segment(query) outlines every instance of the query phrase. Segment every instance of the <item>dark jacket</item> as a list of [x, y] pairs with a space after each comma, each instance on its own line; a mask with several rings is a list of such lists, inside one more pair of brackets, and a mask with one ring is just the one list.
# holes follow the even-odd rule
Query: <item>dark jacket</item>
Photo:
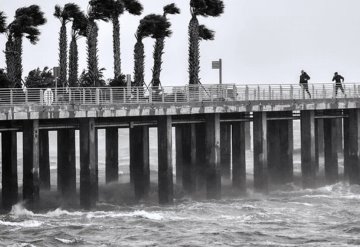
[[300, 77], [300, 84], [308, 83], [308, 80], [310, 80], [310, 76], [305, 72], [301, 74]]
[[342, 76], [338, 74], [339, 75], [335, 75], [332, 80], [333, 81], [337, 82], [336, 83], [336, 84], [340, 84], [344, 81], [344, 77], [342, 77]]

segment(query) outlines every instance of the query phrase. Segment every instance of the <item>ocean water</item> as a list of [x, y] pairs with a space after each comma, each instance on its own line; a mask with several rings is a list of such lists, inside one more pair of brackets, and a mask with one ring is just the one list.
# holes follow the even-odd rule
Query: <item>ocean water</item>
[[[121, 131], [119, 136], [120, 144], [120, 179], [118, 184], [104, 185], [104, 141], [103, 132], [99, 132], [99, 153], [100, 201], [93, 211], [84, 211], [77, 208], [64, 208], [56, 192], [56, 136], [51, 132], [51, 175], [52, 191], [41, 195], [43, 203], [50, 204], [35, 212], [27, 210], [21, 202], [13, 207], [10, 213], [0, 215], [0, 246], [199, 246], [351, 246], [360, 245], [360, 186], [339, 183], [314, 189], [302, 189], [298, 182], [280, 187], [266, 195], [254, 193], [250, 183], [246, 196], [237, 196], [228, 186], [224, 186], [224, 195], [222, 200], [212, 201], [202, 199], [194, 200], [183, 195], [180, 188], [176, 187], [176, 199], [173, 206], [157, 206], [156, 175], [157, 152], [156, 147], [156, 131], [152, 130], [150, 136], [151, 169], [153, 175], [150, 199], [139, 204], [131, 203], [132, 192], [128, 184], [128, 158], [127, 131]], [[294, 169], [296, 177], [300, 177], [300, 153], [294, 152]], [[247, 152], [247, 174], [250, 181], [252, 176], [252, 153]], [[298, 125], [295, 125], [295, 149], [299, 148]], [[21, 164], [22, 160], [19, 156], [19, 182], [21, 187]], [[340, 158], [340, 174], [342, 171], [342, 162]]]

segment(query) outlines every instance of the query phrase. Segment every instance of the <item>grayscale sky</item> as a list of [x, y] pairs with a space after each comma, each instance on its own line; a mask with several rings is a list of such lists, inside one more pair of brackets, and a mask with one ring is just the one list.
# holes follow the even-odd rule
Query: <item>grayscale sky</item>
[[[201, 22], [217, 32], [215, 41], [201, 42], [201, 79], [204, 84], [218, 82], [218, 71], [211, 69], [211, 61], [219, 58], [223, 58], [223, 83], [298, 83], [299, 74], [301, 69], [306, 70], [311, 77], [311, 82], [330, 82], [334, 72], [337, 71], [345, 77], [346, 82], [360, 82], [360, 0], [224, 0], [226, 6], [224, 14], [218, 18], [199, 18]], [[24, 50], [23, 57], [24, 75], [33, 68], [47, 66], [52, 67], [58, 64], [58, 33], [60, 26], [60, 22], [52, 16], [55, 4], [63, 5], [68, 2], [78, 3], [85, 11], [88, 0], [75, 0], [71, 1], [57, 0], [0, 0], [0, 9], [6, 13], [10, 23], [17, 8], [37, 3], [45, 13], [48, 21], [41, 29], [42, 33], [38, 45], [31, 45], [28, 41], [24, 41]], [[187, 65], [188, 51], [188, 40], [187, 29], [190, 18], [188, 0], [142, 0], [144, 11], [143, 16], [150, 13], [161, 13], [163, 5], [174, 2], [182, 9], [181, 15], [170, 17], [172, 24], [173, 36], [166, 41], [162, 76], [162, 85], [183, 85], [188, 83]], [[121, 45], [122, 69], [124, 73], [133, 74], [133, 49], [135, 41], [134, 35], [140, 18], [126, 14], [121, 17]], [[110, 23], [99, 22], [99, 66], [106, 68], [105, 76], [110, 78], [113, 74], [112, 35], [112, 27]], [[150, 82], [151, 78], [153, 40], [148, 39], [144, 42], [146, 47], [146, 82]], [[80, 64], [81, 71], [86, 67], [86, 52], [85, 39], [79, 40]], [[1, 51], [5, 48], [6, 36], [2, 35], [0, 39]], [[5, 67], [4, 54], [0, 53], [0, 67]]]

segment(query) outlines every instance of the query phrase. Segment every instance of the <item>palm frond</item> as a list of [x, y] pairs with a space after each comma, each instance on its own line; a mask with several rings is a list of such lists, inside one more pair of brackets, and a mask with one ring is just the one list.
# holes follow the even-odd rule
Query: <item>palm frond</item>
[[141, 3], [137, 0], [123, 0], [125, 9], [131, 14], [134, 15], [141, 15], [142, 11], [143, 11], [143, 7]]
[[206, 8], [206, 15], [208, 16], [217, 17], [221, 15], [224, 11], [224, 4], [222, 0], [205, 0], [206, 2], [207, 7]]
[[199, 36], [201, 40], [214, 40], [215, 34], [215, 32], [209, 29], [204, 25], [199, 25]]
[[6, 30], [6, 16], [4, 12], [0, 11], [0, 33], [4, 33]]
[[62, 14], [63, 10], [61, 6], [57, 5], [56, 4], [54, 14], [53, 14], [56, 18], [60, 19], [62, 18]]
[[163, 11], [164, 9], [164, 15], [171, 14], [180, 14], [180, 9], [174, 4], [176, 3], [173, 3], [169, 4], [165, 6], [164, 5]]

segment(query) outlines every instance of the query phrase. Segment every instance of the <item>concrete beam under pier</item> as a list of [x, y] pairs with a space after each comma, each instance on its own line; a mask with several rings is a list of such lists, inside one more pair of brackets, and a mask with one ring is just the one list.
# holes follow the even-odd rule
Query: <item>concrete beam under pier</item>
[[90, 209], [94, 207], [96, 203], [97, 196], [96, 192], [97, 190], [96, 185], [97, 187], [96, 158], [96, 139], [95, 135], [96, 135], [95, 123], [94, 118], [89, 118], [87, 119], [81, 119], [80, 122], [80, 206], [85, 209]]
[[35, 207], [39, 201], [39, 184], [40, 186], [39, 177], [39, 120], [27, 120], [23, 122], [23, 199], [30, 204], [31, 207]]
[[161, 204], [168, 204], [173, 202], [173, 185], [172, 162], [172, 127], [171, 116], [165, 116], [159, 117], [158, 124], [158, 180], [159, 202]]
[[210, 114], [206, 115], [206, 169], [207, 183], [206, 187], [207, 189], [207, 199], [219, 199], [221, 196], [221, 178], [220, 155], [220, 115], [216, 113], [214, 114]]
[[15, 130], [10, 132], [1, 132], [2, 154], [2, 205], [3, 209], [8, 210], [14, 205], [18, 202], [18, 187], [17, 164], [17, 135]]

